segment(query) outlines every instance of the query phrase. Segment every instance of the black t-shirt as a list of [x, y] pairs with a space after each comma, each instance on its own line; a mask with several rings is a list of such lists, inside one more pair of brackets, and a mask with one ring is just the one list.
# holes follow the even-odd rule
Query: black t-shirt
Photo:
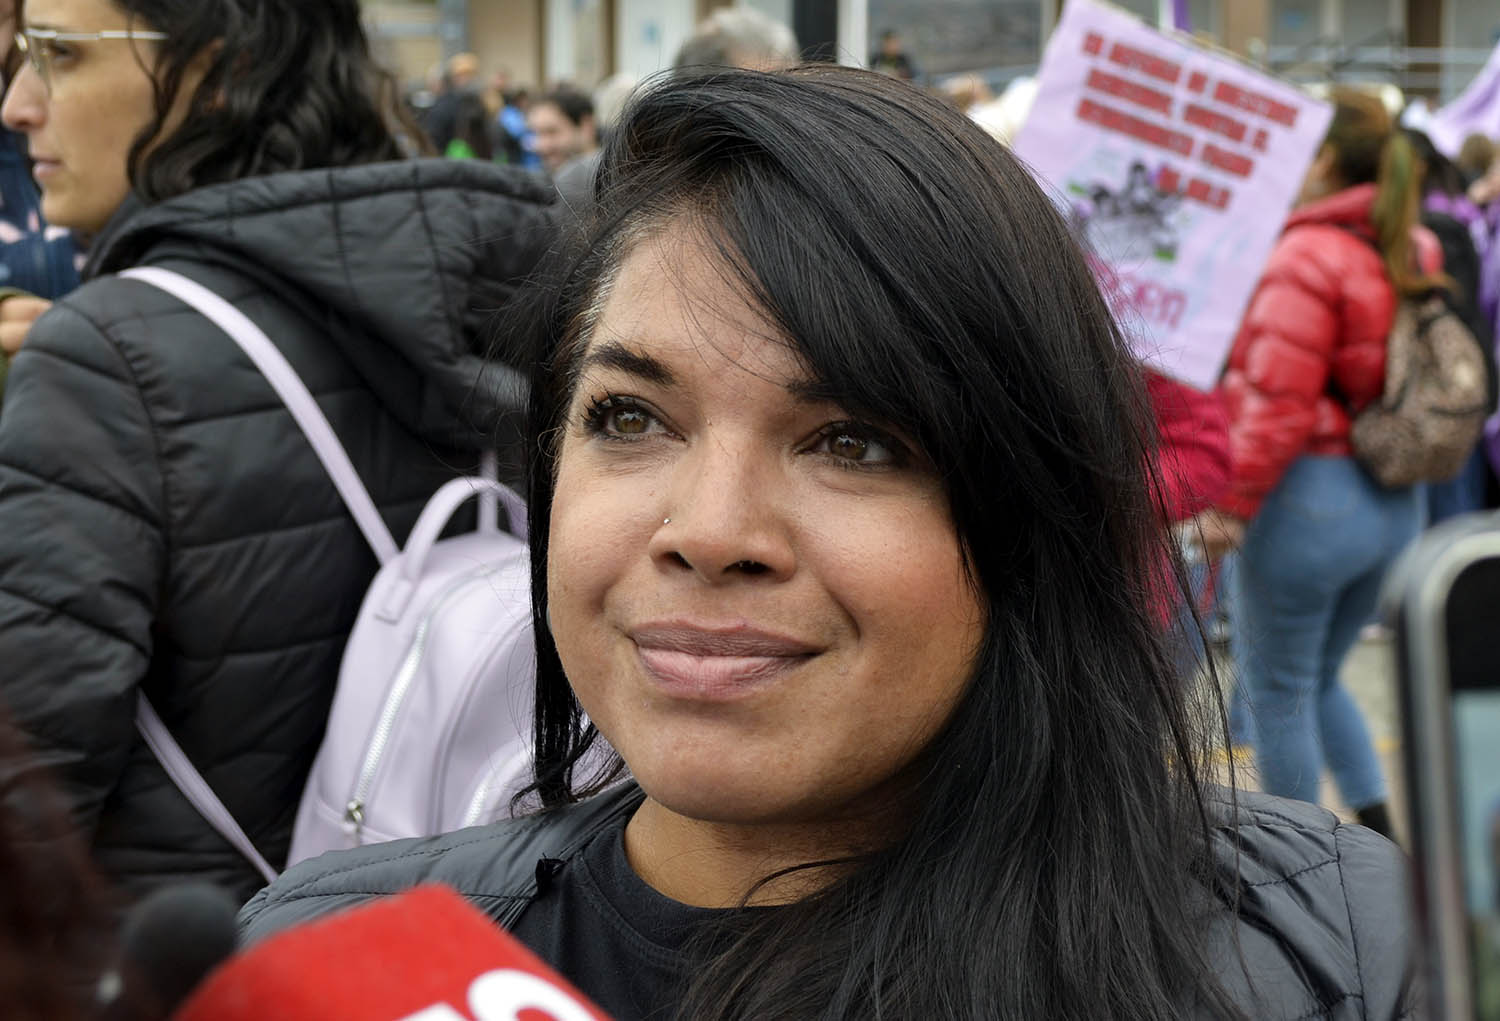
[[624, 846], [624, 818], [596, 835], [555, 874], [514, 925], [512, 933], [617, 1021], [662, 1021], [672, 1016], [677, 994], [692, 962], [685, 948], [698, 928], [726, 915], [724, 911], [686, 906], [657, 892], [638, 877], [627, 861]]

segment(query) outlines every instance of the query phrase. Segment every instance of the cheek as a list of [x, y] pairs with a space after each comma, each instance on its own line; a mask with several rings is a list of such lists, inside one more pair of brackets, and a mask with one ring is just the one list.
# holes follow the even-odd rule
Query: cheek
[[130, 150], [138, 136], [151, 120], [152, 98], [149, 92], [131, 88], [120, 88], [90, 110], [65, 109], [56, 111], [53, 117], [54, 130], [68, 134], [74, 156], [70, 168], [79, 176], [86, 176], [90, 187], [90, 197], [98, 205], [117, 205], [128, 190], [128, 166]]
[[808, 548], [821, 551], [822, 571], [829, 587], [855, 619], [920, 632], [927, 622], [949, 629], [977, 627], [982, 617], [965, 572], [958, 541], [944, 511], [936, 500], [911, 503], [901, 510], [889, 512], [874, 506], [865, 514], [858, 503], [842, 507], [840, 513], [822, 515], [805, 523]]
[[975, 593], [965, 571], [958, 541], [940, 499], [934, 497], [891, 512], [873, 506], [862, 514], [859, 503], [844, 505], [838, 515], [821, 515], [805, 527], [807, 549], [816, 550], [816, 569], [821, 583], [856, 630], [869, 683], [892, 699], [888, 706], [916, 718], [929, 718], [932, 712], [950, 707], [966, 687], [984, 632], [985, 614], [982, 600]]
[[640, 553], [649, 539], [651, 512], [646, 509], [639, 484], [612, 478], [608, 473], [593, 471], [580, 464], [581, 457], [569, 455], [567, 442], [560, 460], [549, 523], [548, 591], [549, 617], [559, 648], [586, 648], [597, 642], [607, 596], [641, 557]]

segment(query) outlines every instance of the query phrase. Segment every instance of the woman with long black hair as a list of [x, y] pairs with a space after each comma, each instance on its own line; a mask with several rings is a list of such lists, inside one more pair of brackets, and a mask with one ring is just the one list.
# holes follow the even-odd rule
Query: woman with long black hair
[[323, 733], [342, 649], [377, 561], [297, 426], [253, 365], [218, 328], [157, 288], [115, 274], [140, 265], [173, 269], [226, 298], [270, 336], [315, 394], [398, 543], [438, 485], [474, 464], [501, 424], [519, 417], [524, 390], [511, 368], [481, 359], [487, 321], [552, 237], [545, 190], [514, 171], [446, 161], [400, 160], [414, 136], [397, 119], [394, 87], [372, 61], [354, 0], [26, 0], [16, 41], [25, 56], [2, 107], [6, 126], [27, 136], [47, 220], [90, 239], [83, 285], [35, 322], [11, 368], [0, 429], [0, 690], [41, 767], [54, 771], [99, 868], [131, 897], [186, 876], [216, 882], [247, 899], [264, 881], [169, 782], [133, 726], [142, 692], [267, 861], [283, 863], [302, 786]]
[[1140, 374], [1066, 225], [1018, 161], [947, 105], [879, 75], [825, 66], [676, 78], [643, 92], [603, 152], [592, 231], [541, 301], [529, 436], [535, 617], [538, 640], [536, 817], [460, 834], [333, 855], [300, 865], [249, 904], [241, 917], [249, 939], [334, 908], [432, 879], [457, 887], [621, 1019], [1393, 1017], [1407, 1007], [1398, 853], [1382, 839], [1314, 808], [1209, 787], [1204, 764], [1213, 742], [1173, 669], [1157, 586], [1169, 554], [1151, 488], [1152, 426]]

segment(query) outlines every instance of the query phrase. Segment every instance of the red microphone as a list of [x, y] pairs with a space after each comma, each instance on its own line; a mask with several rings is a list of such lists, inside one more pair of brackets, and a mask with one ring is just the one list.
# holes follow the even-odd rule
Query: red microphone
[[275, 934], [224, 963], [199, 986], [173, 1017], [178, 1021], [259, 1021], [269, 1017], [293, 1021], [610, 1021], [532, 952], [446, 887], [429, 885]]

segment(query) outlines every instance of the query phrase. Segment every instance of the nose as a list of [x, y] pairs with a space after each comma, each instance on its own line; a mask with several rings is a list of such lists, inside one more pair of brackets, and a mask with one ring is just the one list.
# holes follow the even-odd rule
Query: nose
[[25, 133], [36, 129], [44, 122], [46, 107], [46, 93], [39, 76], [28, 60], [22, 60], [6, 91], [3, 104], [0, 108], [0, 119], [9, 130]]
[[797, 565], [792, 540], [791, 483], [772, 455], [723, 443], [701, 442], [675, 465], [661, 506], [664, 515], [648, 546], [653, 561], [667, 571], [689, 571], [714, 586], [749, 577], [775, 581], [790, 579]]

